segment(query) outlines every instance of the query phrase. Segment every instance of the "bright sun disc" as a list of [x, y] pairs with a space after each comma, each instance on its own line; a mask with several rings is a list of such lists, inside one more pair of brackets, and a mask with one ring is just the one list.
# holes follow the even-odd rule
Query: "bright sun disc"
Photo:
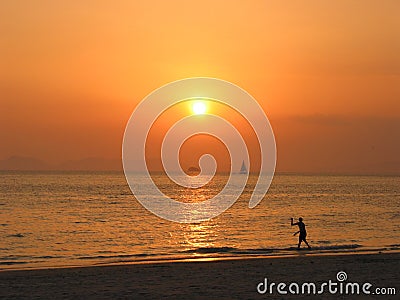
[[204, 114], [206, 111], [206, 106], [204, 102], [195, 102], [192, 107], [192, 109], [195, 115], [196, 114]]

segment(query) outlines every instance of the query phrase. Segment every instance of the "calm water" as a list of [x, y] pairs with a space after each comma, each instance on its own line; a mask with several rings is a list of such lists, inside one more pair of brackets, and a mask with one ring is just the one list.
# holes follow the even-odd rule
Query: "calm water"
[[[128, 261], [154, 260], [243, 255], [281, 255], [294, 252], [297, 238], [292, 235], [298, 229], [290, 226], [290, 217], [303, 217], [308, 229], [308, 240], [313, 248], [312, 252], [337, 251], [362, 251], [367, 249], [400, 250], [400, 177], [350, 176], [308, 176], [276, 175], [265, 199], [254, 209], [246, 208], [251, 188], [246, 189], [242, 197], [233, 207], [217, 218], [197, 224], [179, 224], [163, 220], [146, 211], [133, 197], [122, 173], [30, 173], [2, 172], [0, 184], [0, 269], [9, 268], [82, 265]], [[163, 189], [184, 201], [200, 200], [219, 191], [226, 177], [220, 175], [213, 184], [205, 189], [199, 189], [189, 194], [170, 188], [167, 180], [163, 184]]]

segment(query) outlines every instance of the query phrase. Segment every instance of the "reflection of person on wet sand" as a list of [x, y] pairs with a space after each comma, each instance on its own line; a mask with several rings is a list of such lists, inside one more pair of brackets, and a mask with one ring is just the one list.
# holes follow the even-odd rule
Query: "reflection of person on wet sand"
[[300, 216], [299, 221], [300, 222], [293, 223], [293, 218], [291, 218], [291, 226], [295, 226], [296, 224], [299, 228], [299, 232], [298, 230], [295, 234], [294, 232], [294, 236], [300, 233], [299, 238], [298, 249], [300, 249], [300, 245], [303, 240], [305, 242], [309, 249], [311, 248], [306, 240], [307, 233], [306, 230], [306, 226], [303, 222], [303, 220]]

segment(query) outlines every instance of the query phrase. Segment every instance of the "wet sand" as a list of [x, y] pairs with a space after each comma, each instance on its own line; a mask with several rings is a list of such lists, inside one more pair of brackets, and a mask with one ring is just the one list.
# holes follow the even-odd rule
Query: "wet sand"
[[[398, 299], [400, 292], [400, 253], [384, 253], [382, 254], [369, 254], [322, 256], [299, 256], [279, 258], [261, 258], [214, 261], [141, 264], [31, 270], [5, 271], [0, 272], [0, 299], [58, 299], [62, 298], [75, 299], [204, 299], [295, 299], [303, 298], [312, 299]], [[321, 295], [281, 295], [274, 289], [273, 294], [258, 294], [257, 285], [267, 277], [269, 283], [274, 282], [296, 283], [313, 282], [319, 284], [330, 281], [339, 282], [336, 278], [338, 271], [343, 271], [347, 273], [347, 280], [342, 282], [372, 283], [369, 291], [374, 292], [376, 287], [395, 287], [397, 295], [358, 295], [330, 294], [327, 290]]]

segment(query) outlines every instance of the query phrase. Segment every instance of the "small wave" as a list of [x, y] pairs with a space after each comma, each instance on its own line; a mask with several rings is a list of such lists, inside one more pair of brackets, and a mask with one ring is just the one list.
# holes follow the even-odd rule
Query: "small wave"
[[21, 261], [0, 261], [0, 265], [13, 265], [22, 264], [26, 264], [29, 262]]
[[400, 250], [400, 248], [398, 247], [390, 247], [386, 249], [392, 251], [394, 250], [396, 251]]
[[400, 244], [393, 244], [386, 246], [387, 248], [387, 250], [393, 250], [397, 251], [400, 250]]
[[32, 258], [45, 259], [54, 259], [65, 258], [65, 256], [56, 256], [47, 255], [43, 256], [35, 256]]
[[[362, 245], [358, 244], [350, 244], [348, 245], [335, 245], [331, 246], [321, 247], [321, 250], [325, 250], [338, 249], [354, 249], [362, 247]], [[324, 249], [325, 248], [327, 249]]]
[[261, 248], [257, 249], [247, 249], [234, 251], [232, 252], [233, 254], [250, 255], [263, 255], [272, 253], [273, 252], [277, 249], [267, 248]]
[[326, 240], [320, 240], [316, 241], [318, 244], [331, 244], [331, 242]]
[[13, 234], [6, 236], [9, 237], [15, 237], [19, 238], [26, 237], [21, 233], [16, 233], [18, 234]]
[[[322, 246], [315, 246], [311, 247], [311, 250], [341, 250], [354, 249], [362, 247], [362, 245], [356, 244], [350, 244], [348, 245], [340, 245]], [[282, 250], [298, 250], [298, 248], [296, 247], [289, 247]], [[303, 249], [308, 249], [306, 248], [300, 248]]]
[[[298, 247], [278, 248], [264, 248], [242, 249], [230, 247], [201, 247], [203, 248], [198, 248], [186, 250], [179, 253], [194, 254], [225, 254], [248, 255], [260, 255], [274, 253], [278, 253], [282, 251], [294, 250], [298, 250]], [[337, 245], [315, 246], [310, 249], [312, 250], [338, 250], [355, 249], [363, 246], [356, 244], [349, 244], [347, 245]], [[328, 241], [319, 241], [327, 244], [331, 243]], [[301, 248], [302, 250], [308, 248]]]
[[132, 254], [114, 255], [105, 255], [87, 256], [81, 256], [76, 258], [81, 260], [86, 259], [86, 260], [95, 259], [106, 259], [125, 258], [142, 257], [146, 257], [155, 256], [156, 254], [139, 253], [137, 254]]
[[393, 215], [388, 218], [390, 219], [396, 219], [400, 217], [400, 213], [394, 213]]
[[53, 256], [49, 255], [39, 256], [25, 256], [13, 255], [10, 255], [6, 256], [0, 257], [0, 263], [2, 263], [5, 261], [18, 261], [22, 260], [22, 259], [31, 261], [39, 259], [55, 259], [64, 258], [67, 256]]
[[229, 247], [201, 247], [199, 248], [182, 251], [182, 253], [197, 253], [201, 254], [216, 253], [227, 253], [239, 250], [240, 249]]
[[231, 247], [201, 247], [199, 248], [191, 249], [180, 252], [180, 253], [195, 254], [265, 254], [273, 252], [274, 249], [267, 248], [249, 249], [242, 249]]

